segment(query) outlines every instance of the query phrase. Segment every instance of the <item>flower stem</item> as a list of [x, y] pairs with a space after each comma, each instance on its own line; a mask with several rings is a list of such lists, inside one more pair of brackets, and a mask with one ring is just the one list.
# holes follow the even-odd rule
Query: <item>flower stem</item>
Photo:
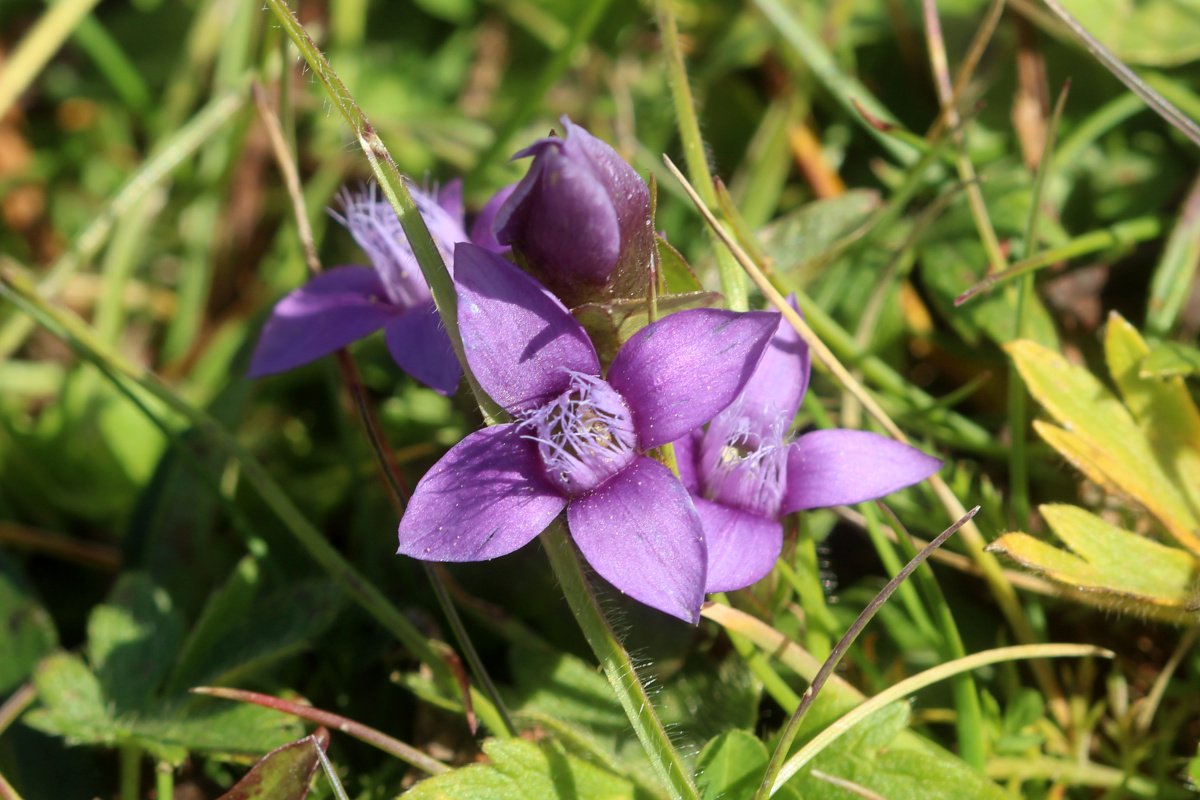
[[673, 746], [638, 677], [635, 666], [606, 619], [584, 574], [579, 558], [560, 520], [553, 523], [541, 536], [541, 541], [548, 554], [552, 568], [574, 615], [603, 669], [654, 768], [674, 797], [686, 800], [698, 800], [699, 795], [679, 754]]
[[139, 800], [141, 784], [141, 762], [143, 751], [141, 747], [133, 744], [126, 744], [119, 747], [119, 800]]
[[[656, 0], [655, 6], [658, 25], [668, 63], [668, 78], [674, 103], [682, 146], [690, 178], [708, 206], [716, 206], [718, 202], [709, 166], [679, 41], [676, 18], [672, 6], [673, 0]], [[721, 246], [713, 231], [705, 228], [716, 255], [721, 286], [727, 307], [742, 312], [748, 308], [747, 281], [745, 275], [726, 249]]]

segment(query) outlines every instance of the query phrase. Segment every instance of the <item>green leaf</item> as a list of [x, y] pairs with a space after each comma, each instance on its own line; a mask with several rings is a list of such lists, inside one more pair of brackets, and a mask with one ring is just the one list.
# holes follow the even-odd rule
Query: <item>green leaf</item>
[[313, 776], [320, 765], [318, 749], [325, 750], [328, 745], [328, 732], [321, 727], [315, 733], [297, 741], [286, 744], [266, 754], [232, 789], [221, 796], [219, 800], [303, 800], [308, 796]]
[[1139, 366], [1139, 374], [1145, 378], [1191, 377], [1200, 372], [1200, 349], [1175, 342], [1161, 342], [1150, 346], [1150, 350]]
[[907, 735], [909, 709], [907, 703], [895, 703], [880, 710], [829, 747], [787, 784], [806, 800], [859, 800], [864, 796], [879, 796], [894, 800], [1002, 800], [1006, 795], [996, 785], [952, 755], [920, 737]]
[[656, 242], [658, 257], [658, 266], [667, 294], [680, 294], [703, 291], [704, 287], [682, 255], [677, 249], [660, 236], [656, 235]]
[[183, 631], [182, 621], [172, 608], [169, 596], [142, 574], [131, 573], [122, 576], [106, 603], [95, 608], [89, 618], [87, 647], [88, 659], [103, 688], [107, 700], [113, 703], [117, 714], [148, 708], [153, 697], [170, 669], [181, 642]]
[[1030, 392], [1063, 427], [1035, 423], [1035, 430], [1090, 478], [1109, 488], [1130, 496], [1157, 517], [1177, 539], [1195, 552], [1200, 552], [1200, 538], [1194, 533], [1200, 526], [1200, 520], [1162, 467], [1141, 429], [1123, 404], [1084, 368], [1070, 364], [1060, 355], [1033, 342], [1021, 340], [1006, 347]]
[[419, 784], [403, 796], [409, 800], [525, 800], [532, 798], [557, 798], [561, 800], [632, 800], [635, 791], [629, 782], [567, 753], [556, 743], [545, 741], [536, 744], [519, 739], [498, 740], [492, 739], [484, 743], [483, 749], [492, 762], [488, 764], [473, 765], [433, 777]]
[[70, 742], [113, 743], [119, 734], [113, 725], [100, 683], [79, 656], [62, 652], [47, 657], [38, 666], [34, 676], [34, 685], [41, 705], [27, 713], [23, 719], [31, 726], [44, 732], [64, 737]]
[[880, 194], [871, 190], [853, 190], [834, 198], [813, 201], [781, 217], [762, 229], [759, 236], [766, 258], [775, 271], [803, 284], [806, 279], [805, 272], [811, 263], [825, 254], [835, 242], [854, 231], [880, 204]]
[[0, 697], [30, 677], [38, 660], [57, 647], [58, 635], [52, 620], [14, 566], [0, 554], [0, 654]]
[[1060, 0], [1083, 27], [1122, 60], [1128, 63], [1165, 67], [1178, 66], [1200, 58], [1200, 3], [1195, 0]]
[[[572, 310], [576, 318], [587, 331], [596, 347], [602, 363], [610, 363], [622, 345], [639, 330], [650, 323], [646, 299], [618, 299], [599, 303], [585, 303]], [[720, 305], [720, 294], [698, 291], [680, 294], [664, 295], [658, 298], [657, 305], [660, 318], [681, 310]]]
[[703, 800], [719, 800], [723, 798], [752, 797], [762, 780], [770, 756], [764, 743], [755, 736], [743, 730], [733, 730], [719, 735], [708, 742], [700, 753], [696, 768], [699, 787]]
[[1194, 598], [1194, 585], [1200, 569], [1200, 561], [1181, 549], [1170, 547], [1114, 526], [1081, 508], [1065, 505], [1044, 505], [1039, 509], [1056, 536], [1068, 546], [1071, 552], [1061, 550], [1023, 533], [1007, 533], [991, 544], [991, 549], [1002, 552], [1025, 566], [1057, 581], [1087, 591], [1097, 591], [1147, 603], [1186, 608]]

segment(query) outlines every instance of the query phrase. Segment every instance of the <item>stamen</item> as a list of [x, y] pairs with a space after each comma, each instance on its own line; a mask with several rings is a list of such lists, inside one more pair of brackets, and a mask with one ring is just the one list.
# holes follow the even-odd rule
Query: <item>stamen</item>
[[521, 423], [530, 432], [523, 437], [537, 443], [546, 478], [571, 497], [594, 489], [625, 468], [636, 456], [636, 436], [628, 406], [618, 393], [599, 377], [572, 372], [570, 387], [548, 404], [530, 413]]
[[784, 437], [789, 421], [780, 415], [764, 414], [748, 414], [740, 404], [736, 403], [712, 420], [701, 442], [700, 457], [702, 492], [706, 498], [756, 514], [773, 518], [779, 514], [786, 479], [787, 447]]

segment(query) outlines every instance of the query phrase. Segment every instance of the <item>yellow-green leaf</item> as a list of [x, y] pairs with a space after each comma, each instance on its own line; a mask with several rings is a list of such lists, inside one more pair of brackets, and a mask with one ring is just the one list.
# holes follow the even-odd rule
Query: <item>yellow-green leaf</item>
[[1200, 516], [1164, 468], [1139, 425], [1121, 401], [1084, 368], [1070, 364], [1059, 354], [1030, 341], [1022, 340], [1006, 346], [1032, 395], [1062, 426], [1064, 432], [1055, 433], [1049, 426], [1036, 426], [1045, 439], [1093, 479], [1130, 497], [1155, 515], [1177, 539], [1195, 552], [1200, 552], [1200, 539], [1195, 532], [1200, 526]]
[[1151, 347], [1149, 353], [1140, 365], [1139, 374], [1145, 378], [1188, 377], [1200, 373], [1200, 349], [1175, 342], [1161, 342]]
[[1186, 551], [1159, 543], [1112, 525], [1080, 508], [1064, 505], [1046, 505], [1039, 509], [1057, 537], [1069, 547], [1070, 551], [1058, 548], [1024, 533], [1006, 533], [989, 548], [1004, 553], [1017, 562], [1052, 579], [1084, 591], [1100, 592], [1143, 603], [1180, 608], [1188, 607], [1194, 598], [1200, 562]]

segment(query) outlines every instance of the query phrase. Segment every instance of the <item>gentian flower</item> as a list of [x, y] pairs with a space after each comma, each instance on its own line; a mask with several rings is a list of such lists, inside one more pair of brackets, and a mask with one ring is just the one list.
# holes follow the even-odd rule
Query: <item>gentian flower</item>
[[[382, 328], [388, 348], [395, 362], [414, 378], [441, 393], [451, 395], [459, 383], [461, 371], [435, 307], [427, 285], [395, 212], [372, 188], [355, 194], [343, 189], [340, 196], [342, 211], [332, 215], [346, 227], [367, 255], [371, 266], [341, 266], [326, 270], [284, 297], [276, 306], [265, 326], [252, 358], [249, 374], [253, 378], [286, 371], [331, 353]], [[455, 244], [469, 239], [464, 230], [461, 181], [453, 181], [434, 197], [413, 188], [412, 196], [449, 270], [453, 268], [452, 256]], [[492, 217], [504, 197], [490, 203]], [[491, 236], [490, 246], [502, 249]]]
[[516, 154], [514, 158], [534, 157], [531, 167], [497, 215], [496, 229], [499, 242], [512, 245], [528, 267], [555, 293], [567, 298], [572, 306], [577, 299], [592, 298], [618, 282], [635, 280], [643, 288], [655, 248], [648, 187], [635, 170], [620, 157], [613, 148], [563, 116], [564, 136], [543, 138]]
[[399, 526], [399, 553], [427, 561], [485, 561], [515, 551], [541, 533], [565, 508], [571, 536], [589, 564], [613, 586], [641, 602], [692, 623], [697, 621], [705, 585], [706, 553], [701, 524], [686, 489], [666, 467], [644, 454], [708, 421], [740, 393], [776, 328], [777, 314], [700, 309], [674, 313], [635, 333], [618, 353], [604, 378], [595, 349], [583, 329], [559, 300], [513, 264], [482, 248], [460, 243], [455, 252], [459, 322], [466, 358], [481, 387], [516, 419], [475, 432], [453, 447], [419, 482]]
[[807, 346], [782, 318], [771, 343], [740, 395], [708, 424], [674, 443], [681, 478], [691, 493], [704, 529], [709, 554], [706, 592], [728, 591], [748, 586], [768, 574], [781, 552], [783, 536], [782, 516], [801, 510], [856, 503], [881, 497], [916, 483], [936, 472], [942, 462], [909, 446], [871, 432], [841, 429], [815, 430], [788, 442], [787, 435], [807, 387], [811, 365]]

